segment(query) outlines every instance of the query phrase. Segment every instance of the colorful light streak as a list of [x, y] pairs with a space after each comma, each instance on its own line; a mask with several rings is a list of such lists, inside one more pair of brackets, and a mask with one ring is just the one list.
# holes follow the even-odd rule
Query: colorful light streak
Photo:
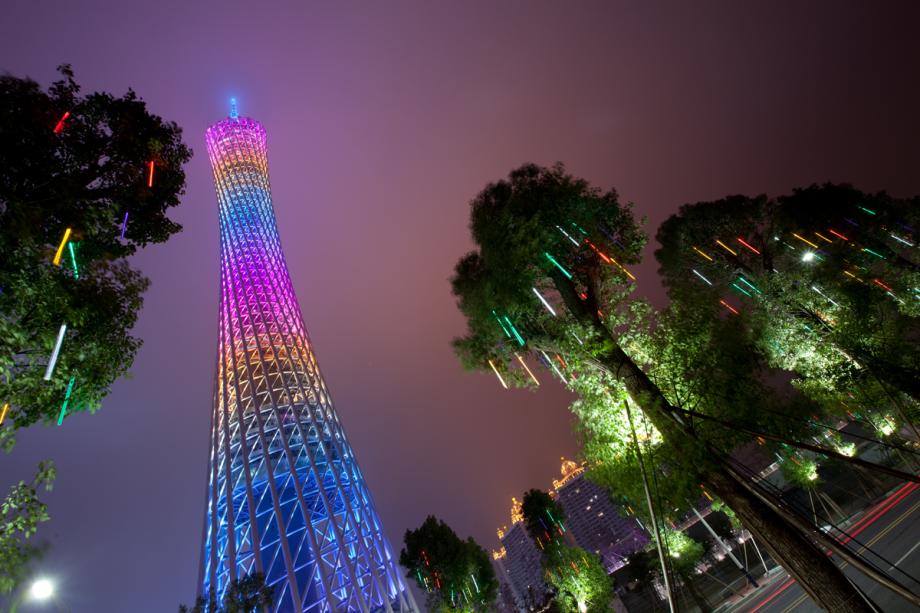
[[520, 355], [516, 353], [515, 355], [517, 359], [533, 381], [539, 387], [540, 383], [533, 373], [529, 368], [526, 363]]
[[123, 221], [121, 227], [120, 239], [124, 239], [126, 229], [127, 225], [129, 212], [127, 211], [126, 210]]
[[711, 262], [715, 260], [712, 257], [705, 253], [697, 247], [693, 246], [692, 249], [709, 261]]
[[64, 130], [65, 121], [70, 117], [70, 112], [66, 111], [58, 122], [53, 130], [53, 134], [59, 134]]
[[577, 224], [574, 222], [570, 222], [572, 226], [573, 226], [581, 233], [586, 236], [588, 236], [588, 232], [586, 231]]
[[583, 340], [573, 331], [570, 331], [572, 335], [576, 340], [579, 344], [583, 346], [584, 344]]
[[731, 312], [736, 315], [739, 315], [739, 312], [733, 307], [724, 300], [720, 298], [719, 303]]
[[743, 294], [749, 297], [753, 298], [753, 295], [745, 290], [735, 283], [731, 283], [731, 286]]
[[492, 313], [493, 315], [508, 338], [511, 338], [511, 334], [510, 332], [497, 314], [493, 308]]
[[556, 228], [570, 241], [576, 246], [580, 246], [580, 243], [573, 238], [562, 228], [556, 224]]
[[153, 184], [154, 170], [154, 162], [153, 160], [149, 161], [148, 187], [152, 188]]
[[841, 305], [829, 297], [825, 294], [816, 286], [812, 285], [811, 289], [817, 293], [828, 301], [835, 306], [839, 308]]
[[545, 251], [544, 254], [549, 261], [554, 265], [570, 280], [573, 278], [572, 274], [568, 272], [565, 268], [560, 265], [552, 255]]
[[754, 291], [759, 294], [762, 294], [761, 290], [760, 290], [746, 279], [742, 276], [739, 275], [739, 281], [740, 281], [746, 285]]
[[586, 242], [589, 246], [604, 262], [608, 264], [612, 263], [612, 259], [602, 252], [589, 240], [585, 239]]
[[867, 213], [874, 216], [878, 213], [872, 210], [862, 206], [858, 206], [858, 208]]
[[1, 412], [0, 410], [0, 426], [2, 426], [7, 414], [10, 407], [10, 403], [6, 402], [3, 407]]
[[74, 273], [74, 278], [79, 280], [79, 274], [75, 255], [73, 242], [68, 243], [69, 252], [71, 257], [72, 265]]
[[513, 324], [508, 316], [504, 317], [518, 343], [522, 346], [524, 346], [525, 342]]
[[532, 288], [533, 292], [539, 299], [545, 307], [554, 317], [558, 315], [556, 312], [548, 302], [536, 288]]
[[833, 242], [832, 240], [827, 238], [818, 232], [816, 231], [813, 233], [820, 239], [832, 244]]
[[61, 325], [48, 365], [44, 377], [44, 381], [49, 381], [52, 377], [54, 369], [56, 364], [67, 327], [66, 323]]
[[64, 401], [63, 401], [60, 414], [57, 423], [58, 427], [62, 425], [67, 409], [75, 380], [75, 377], [71, 377], [66, 389]]
[[811, 241], [808, 240], [796, 233], [792, 233], [792, 236], [801, 241], [805, 243], [815, 249], [819, 249], [819, 246]]
[[561, 371], [557, 368], [555, 364], [549, 357], [545, 352], [541, 351], [541, 353], [545, 359], [547, 363], [558, 376], [563, 383], [567, 382], [566, 378]]
[[739, 237], [735, 238], [740, 244], [748, 249], [759, 256], [761, 253], [760, 251]]
[[706, 278], [706, 277], [696, 270], [692, 268], [692, 272], [710, 286], [713, 286], [713, 283]]
[[909, 247], [915, 247], [914, 243], [912, 243], [892, 233], [889, 235], [897, 241]]
[[64, 249], [71, 234], [72, 230], [68, 227], [65, 232], [53, 259], [53, 264], [58, 267], [60, 264]]
[[827, 230], [835, 236], [845, 241], [849, 241], [850, 239], [838, 232], [832, 229]]
[[873, 283], [889, 292], [893, 292], [892, 288], [887, 285], [877, 278], [875, 278], [871, 280]]
[[493, 360], [489, 359], [488, 362], [501, 384], [505, 389], [509, 389], [507, 384], [499, 372], [494, 363]]
[[885, 260], [885, 256], [882, 255], [870, 249], [866, 248], [862, 248], [862, 251], [870, 254], [878, 258]]
[[734, 256], [738, 256], [737, 252], [732, 249], [725, 244], [720, 240], [717, 239], [715, 242], [720, 246], [730, 253]]

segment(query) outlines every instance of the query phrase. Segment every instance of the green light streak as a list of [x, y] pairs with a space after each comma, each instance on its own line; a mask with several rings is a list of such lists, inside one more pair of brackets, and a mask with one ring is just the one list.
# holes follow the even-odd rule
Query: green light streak
[[580, 232], [586, 236], [588, 235], [588, 233], [574, 222], [570, 222], [572, 226], [573, 226]]
[[863, 248], [862, 250], [863, 252], [867, 252], [881, 259], [888, 259], [876, 252], [867, 248]]
[[749, 297], [753, 297], [753, 295], [748, 292], [735, 283], [731, 283], [732, 287], [736, 289], [745, 295]]
[[516, 339], [522, 347], [525, 345], [525, 342], [516, 329], [513, 324], [507, 316], [505, 316], [505, 320], [510, 327]]
[[64, 402], [63, 402], [60, 415], [57, 424], [59, 426], [61, 426], [66, 413], [66, 410], [68, 405], [75, 379], [75, 377], [71, 377], [66, 390]]
[[501, 319], [496, 313], [494, 309], [493, 308], [492, 313], [493, 315], [496, 319], [500, 325], [507, 337], [511, 338], [511, 334], [505, 326]]
[[75, 279], [79, 279], [78, 269], [75, 257], [73, 242], [69, 242], [68, 245], [72, 263], [74, 274]]
[[858, 208], [869, 214], [874, 215], [876, 215], [876, 212], [864, 207], [860, 206], [858, 206]]
[[762, 294], [762, 292], [752, 284], [743, 277], [739, 275], [739, 280], [759, 294]]
[[560, 265], [552, 255], [545, 251], [544, 254], [552, 264], [556, 266], [570, 281], [573, 277], [571, 273], [570, 273], [564, 268]]

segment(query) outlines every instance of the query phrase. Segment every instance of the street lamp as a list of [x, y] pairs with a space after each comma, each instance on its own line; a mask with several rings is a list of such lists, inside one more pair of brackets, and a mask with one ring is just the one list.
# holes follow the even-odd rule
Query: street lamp
[[38, 601], [45, 601], [52, 597], [54, 593], [54, 585], [52, 581], [46, 578], [39, 578], [34, 581], [30, 587], [29, 594], [30, 599]]

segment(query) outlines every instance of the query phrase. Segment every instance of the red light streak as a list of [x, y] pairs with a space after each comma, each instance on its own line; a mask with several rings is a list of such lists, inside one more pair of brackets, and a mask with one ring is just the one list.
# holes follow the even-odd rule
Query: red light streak
[[598, 254], [604, 262], [610, 264], [612, 260], [602, 252], [589, 240], [585, 239], [590, 248]]
[[151, 160], [149, 163], [148, 187], [152, 187], [153, 183], [154, 167], [154, 161]]
[[[843, 546], [886, 513], [896, 504], [919, 487], [920, 485], [912, 482], [903, 486], [888, 498], [880, 503], [863, 518], [853, 526], [857, 528], [848, 535], [846, 539], [839, 541]], [[790, 578], [768, 597], [762, 601], [755, 607], [750, 610], [750, 613], [754, 613], [762, 608], [778, 596], [796, 581]], [[829, 551], [825, 553], [829, 556], [833, 554]]]
[[873, 283], [884, 289], [888, 291], [893, 291], [891, 288], [878, 279], [877, 278], [872, 280]]
[[760, 255], [762, 253], [742, 239], [742, 238], [738, 237], [735, 239], [742, 245], [756, 254]]
[[67, 120], [70, 115], [70, 111], [66, 111], [62, 117], [56, 125], [53, 131], [54, 134], [60, 134], [63, 130], [64, 126], [64, 122]]
[[832, 229], [829, 229], [829, 232], [835, 236], [842, 239], [842, 240], [849, 241], [849, 239], [848, 238]]

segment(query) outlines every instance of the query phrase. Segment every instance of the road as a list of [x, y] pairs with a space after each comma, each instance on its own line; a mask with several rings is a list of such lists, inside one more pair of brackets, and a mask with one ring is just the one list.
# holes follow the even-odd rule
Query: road
[[[898, 488], [851, 526], [848, 530], [862, 545], [856, 551], [864, 551], [863, 545], [869, 547], [887, 559], [887, 563], [879, 563], [897, 579], [913, 591], [920, 593], [920, 582], [908, 578], [891, 570], [894, 565], [908, 574], [920, 580], [920, 484], [910, 483]], [[799, 586], [783, 572], [777, 579], [732, 608], [734, 612], [761, 613], [802, 613], [819, 610]], [[896, 594], [874, 582], [844, 563], [840, 565], [849, 577], [873, 600], [880, 610], [886, 613], [917, 610], [913, 606]]]

